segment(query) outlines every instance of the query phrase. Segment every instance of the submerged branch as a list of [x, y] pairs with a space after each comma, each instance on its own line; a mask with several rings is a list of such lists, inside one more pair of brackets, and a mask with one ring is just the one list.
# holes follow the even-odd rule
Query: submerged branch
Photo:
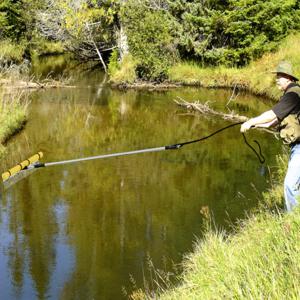
[[208, 102], [204, 103], [204, 104], [197, 101], [197, 102], [192, 103], [188, 102], [183, 99], [179, 97], [178, 96], [177, 100], [174, 100], [179, 106], [187, 108], [187, 109], [199, 112], [203, 114], [210, 114], [219, 116], [226, 120], [238, 121], [243, 122], [247, 121], [249, 119], [245, 116], [241, 116], [237, 114], [236, 115], [233, 111], [229, 114], [224, 113], [213, 110], [209, 105]]
[[[207, 114], [219, 116], [225, 120], [228, 120], [240, 122], [244, 122], [248, 120], [249, 119], [248, 117], [239, 115], [232, 111], [228, 114], [229, 113], [220, 112], [215, 110], [210, 107], [208, 102], [204, 103], [204, 104], [197, 101], [192, 103], [188, 102], [183, 99], [179, 97], [177, 97], [177, 99], [173, 101], [180, 106], [185, 108], [189, 110], [198, 112], [202, 114]], [[262, 128], [258, 128], [256, 129], [261, 129], [267, 132], [271, 133], [275, 135], [276, 131], [273, 129]]]
[[33, 81], [29, 80], [29, 81], [9, 79], [0, 79], [0, 86], [1, 88], [10, 89], [32, 89], [53, 88], [57, 88], [61, 87], [68, 88], [72, 88], [76, 86], [74, 86], [68, 85], [62, 82], [54, 80], [45, 80], [41, 82], [37, 81]]

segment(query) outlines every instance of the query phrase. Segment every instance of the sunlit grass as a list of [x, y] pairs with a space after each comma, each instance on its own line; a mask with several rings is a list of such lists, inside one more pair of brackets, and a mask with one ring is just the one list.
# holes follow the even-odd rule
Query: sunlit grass
[[185, 272], [182, 277], [182, 284], [160, 296], [161, 300], [172, 299], [299, 299], [300, 293], [300, 258], [299, 254], [300, 246], [299, 234], [300, 226], [300, 209], [292, 213], [283, 215], [264, 213], [254, 216], [240, 225], [239, 232], [227, 238], [224, 233], [208, 233], [203, 242], [199, 241], [195, 246], [194, 253], [188, 256], [184, 262]]
[[28, 77], [27, 74], [29, 70], [29, 62], [24, 59], [24, 54], [26, 46], [23, 42], [16, 44], [11, 41], [7, 40], [0, 40], [0, 86], [13, 81], [18, 80], [22, 80]]
[[3, 144], [7, 141], [9, 137], [10, 137], [17, 132], [22, 128], [26, 120], [26, 112], [28, 104], [28, 101], [22, 100], [22, 94], [18, 95], [14, 94], [14, 95], [5, 96], [0, 94], [0, 158], [5, 152], [5, 148]]
[[[235, 226], [234, 231], [230, 234], [217, 230], [212, 226], [207, 226], [206, 233], [202, 239], [196, 241], [192, 252], [186, 256], [182, 264], [183, 273], [177, 277], [180, 283], [175, 286], [164, 288], [160, 285], [155, 285], [151, 290], [147, 284], [143, 289], [138, 289], [130, 295], [132, 300], [147, 299], [173, 300], [208, 299], [300, 299], [300, 258], [299, 254], [300, 248], [300, 207], [289, 213], [283, 213], [283, 182], [286, 170], [288, 155], [284, 154], [277, 156], [277, 169], [272, 171], [269, 190], [263, 194], [260, 209]], [[211, 220], [208, 216], [209, 224], [211, 224]]]
[[130, 84], [134, 82], [137, 78], [135, 71], [136, 63], [133, 58], [130, 54], [127, 54], [123, 59], [121, 64], [116, 68], [115, 67], [113, 71], [110, 75], [110, 80], [112, 83], [116, 83], [120, 84], [124, 83], [128, 83]]
[[276, 169], [271, 170], [271, 176], [270, 183], [269, 181], [270, 186], [268, 190], [262, 194], [263, 198], [261, 205], [264, 208], [266, 208], [273, 211], [274, 207], [283, 207], [284, 202], [283, 183], [287, 168], [289, 156], [287, 152], [286, 150], [283, 154], [279, 155], [277, 155], [276, 160]]
[[199, 85], [207, 87], [233, 87], [237, 85], [257, 95], [261, 95], [276, 99], [280, 94], [275, 85], [274, 76], [275, 75], [270, 72], [275, 70], [278, 63], [282, 60], [287, 60], [291, 61], [294, 67], [294, 73], [300, 75], [300, 57], [298, 51], [300, 47], [300, 33], [295, 33], [284, 39], [276, 52], [266, 54], [260, 59], [251, 63], [249, 66], [242, 68], [227, 68], [223, 66], [212, 68], [202, 68], [199, 64], [188, 62], [183, 62], [172, 67], [169, 71], [169, 79], [174, 82], [179, 82], [185, 84]]
[[12, 42], [8, 40], [0, 40], [0, 50], [1, 48], [0, 55], [0, 60], [1, 64], [3, 64], [7, 62], [10, 62], [19, 63], [23, 61], [23, 57], [25, 49], [25, 44], [21, 42], [17, 44]]
[[[179, 276], [180, 285], [169, 287], [163, 291], [160, 287], [156, 287], [156, 293], [151, 290], [146, 289], [142, 292], [141, 288], [132, 294], [132, 299], [158, 299], [162, 300], [181, 299], [269, 299], [300, 299], [300, 241], [299, 237], [300, 227], [300, 206], [291, 213], [281, 213], [279, 208], [273, 212], [262, 210], [258, 213], [251, 215], [247, 220], [239, 222], [234, 233], [229, 235], [224, 232], [209, 229], [203, 239], [196, 241], [193, 252], [186, 257], [183, 263], [184, 273]], [[287, 156], [285, 155], [278, 157], [279, 168], [276, 173], [276, 180], [272, 183], [269, 191], [265, 193], [264, 200], [276, 200], [272, 205], [273, 209], [277, 204], [282, 206], [282, 195], [278, 192], [279, 186], [282, 190], [283, 173], [286, 167], [285, 163]]]

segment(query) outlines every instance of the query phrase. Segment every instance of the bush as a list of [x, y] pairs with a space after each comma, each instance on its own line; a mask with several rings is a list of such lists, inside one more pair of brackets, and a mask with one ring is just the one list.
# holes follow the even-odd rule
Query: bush
[[118, 50], [116, 49], [114, 49], [111, 53], [109, 60], [108, 69], [108, 73], [111, 77], [115, 75], [115, 74], [119, 69], [119, 63], [118, 61], [119, 57]]
[[25, 21], [22, 15], [23, 9], [21, 1], [15, 0], [1, 0], [0, 7], [0, 37], [4, 38], [8, 38], [18, 40], [22, 37], [25, 30], [26, 30], [26, 26]]
[[175, 39], [173, 36], [174, 25], [172, 17], [165, 11], [152, 9], [147, 1], [142, 4], [133, 0], [129, 0], [122, 9], [121, 15], [122, 21], [125, 27], [130, 51], [137, 61], [136, 71], [139, 77], [148, 80], [157, 81], [161, 81], [167, 78], [167, 70], [177, 59], [177, 55]]
[[128, 54], [124, 56], [122, 62], [118, 63], [118, 51], [114, 50], [111, 55], [109, 62], [108, 68], [108, 72], [110, 76], [110, 80], [111, 82], [124, 83], [133, 83], [136, 79], [136, 73], [135, 71], [136, 67], [136, 63], [133, 58], [131, 54]]
[[191, 1], [178, 0], [170, 4], [171, 12], [182, 27], [181, 31], [182, 33], [179, 43], [182, 56], [201, 60], [204, 64], [213, 65], [223, 64], [229, 66], [242, 66], [257, 58], [261, 57], [264, 52], [276, 49], [278, 41], [287, 35], [291, 29], [300, 29], [300, 5], [299, 1], [293, 0], [286, 1], [280, 0], [262, 1], [264, 0], [230, 0], [221, 2], [215, 1], [207, 1], [200, 4], [195, 1]]

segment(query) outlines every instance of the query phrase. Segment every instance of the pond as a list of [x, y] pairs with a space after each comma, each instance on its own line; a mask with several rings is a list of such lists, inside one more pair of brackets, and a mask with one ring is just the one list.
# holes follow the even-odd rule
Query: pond
[[[229, 231], [236, 219], [244, 218], [260, 201], [262, 192], [268, 188], [269, 169], [275, 166], [275, 156], [280, 150], [281, 145], [273, 136], [264, 131], [252, 130], [247, 136], [250, 143], [255, 139], [259, 140], [267, 163], [261, 165], [251, 150], [244, 143], [237, 125], [201, 143], [187, 145], [179, 150], [141, 154], [123, 157], [89, 161], [73, 164], [41, 168], [3, 191], [0, 200], [0, 288], [3, 299], [122, 299], [136, 287], [144, 288], [154, 275], [149, 265], [166, 272], [174, 272], [174, 266], [181, 262], [184, 255], [192, 250], [194, 241], [202, 238], [207, 218], [203, 211], [209, 212], [215, 226]], [[3, 171], [39, 151], [44, 153], [43, 163], [139, 149], [158, 147], [203, 137], [231, 123], [220, 118], [187, 113], [176, 105], [173, 100], [180, 97], [188, 101], [210, 102], [214, 108], [224, 111], [232, 90], [205, 89], [186, 87], [163, 91], [121, 91], [113, 89], [106, 83], [104, 74], [96, 70], [92, 71], [81, 66], [67, 65], [75, 87], [35, 91], [30, 94], [29, 120], [24, 129], [8, 143], [8, 156], [0, 162]], [[265, 100], [244, 94], [239, 94], [228, 108], [242, 115], [252, 116], [267, 109], [272, 105]], [[49, 58], [34, 71], [45, 73], [51, 68], [58, 74], [66, 66], [64, 60], [49, 63]]]

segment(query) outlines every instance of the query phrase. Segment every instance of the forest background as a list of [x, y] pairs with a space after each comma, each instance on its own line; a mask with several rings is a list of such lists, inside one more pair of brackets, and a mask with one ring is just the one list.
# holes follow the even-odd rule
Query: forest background
[[131, 83], [139, 79], [158, 82], [168, 79], [170, 68], [182, 61], [192, 61], [203, 67], [211, 66], [242, 67], [266, 53], [277, 49], [279, 41], [292, 31], [300, 29], [300, 2], [296, 0], [273, 0], [269, 1], [255, 0], [193, 0], [108, 0], [104, 1], [94, 0], [0, 0], [0, 65], [2, 72], [13, 65], [22, 65], [21, 71], [25, 69], [24, 62], [28, 65], [33, 56], [72, 52], [77, 59], [100, 61], [101, 67], [108, 71], [113, 81]]

